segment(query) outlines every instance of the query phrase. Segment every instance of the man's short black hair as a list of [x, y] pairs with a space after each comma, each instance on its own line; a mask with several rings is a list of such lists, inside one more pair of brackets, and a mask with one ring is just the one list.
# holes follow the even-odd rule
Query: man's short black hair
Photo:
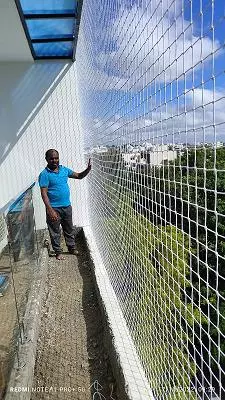
[[50, 149], [46, 151], [45, 156], [46, 159], [50, 156], [52, 152], [57, 152], [59, 156], [59, 152], [57, 150], [53, 149]]

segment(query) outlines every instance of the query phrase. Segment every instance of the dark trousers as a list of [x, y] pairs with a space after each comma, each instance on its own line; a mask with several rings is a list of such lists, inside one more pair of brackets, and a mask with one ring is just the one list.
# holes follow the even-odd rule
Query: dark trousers
[[57, 213], [59, 217], [57, 221], [53, 221], [49, 219], [48, 214], [47, 217], [47, 224], [50, 236], [52, 247], [56, 254], [58, 254], [62, 253], [62, 252], [60, 244], [61, 232], [60, 226], [61, 224], [66, 244], [68, 248], [74, 248], [75, 246], [75, 240], [73, 228], [72, 215], [72, 208], [73, 207], [70, 206], [66, 207], [62, 207], [54, 208], [54, 209]]

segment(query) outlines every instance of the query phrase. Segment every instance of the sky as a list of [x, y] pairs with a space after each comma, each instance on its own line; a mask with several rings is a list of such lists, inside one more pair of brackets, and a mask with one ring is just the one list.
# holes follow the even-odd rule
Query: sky
[[[81, 58], [80, 66], [86, 90], [82, 97], [89, 142], [91, 135], [93, 144], [104, 144], [128, 142], [134, 139], [168, 142], [212, 142], [221, 140], [225, 142], [224, 132], [225, 124], [224, 108], [225, 109], [224, 42], [225, 15], [223, 2], [219, 0], [163, 0], [115, 0], [108, 0], [101, 9], [102, 2], [98, 0], [87, 9], [83, 10], [84, 24], [80, 42], [78, 44], [78, 54]], [[85, 65], [85, 75], [83, 72], [82, 61]]]

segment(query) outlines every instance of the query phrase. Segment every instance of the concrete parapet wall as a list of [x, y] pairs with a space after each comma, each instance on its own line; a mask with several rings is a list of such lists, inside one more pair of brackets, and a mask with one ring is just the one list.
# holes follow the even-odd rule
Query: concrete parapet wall
[[90, 227], [85, 227], [84, 232], [94, 265], [94, 277], [96, 289], [103, 316], [105, 328], [105, 336], [106, 346], [109, 352], [113, 369], [114, 376], [117, 382], [119, 400], [154, 400], [153, 394], [150, 388], [146, 377], [135, 348], [116, 296], [111, 284], [106, 270], [99, 253]]

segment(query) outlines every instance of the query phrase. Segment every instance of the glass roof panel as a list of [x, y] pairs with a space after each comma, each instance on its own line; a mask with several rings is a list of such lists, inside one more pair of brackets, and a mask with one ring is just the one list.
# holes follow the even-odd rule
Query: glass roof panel
[[73, 51], [73, 42], [51, 42], [47, 43], [35, 43], [33, 44], [34, 50], [37, 56], [40, 57], [59, 57], [57, 56], [66, 57], [72, 57]]
[[49, 14], [68, 13], [73, 12], [75, 13], [77, 6], [77, 0], [21, 0], [21, 5], [24, 13], [27, 14]]
[[78, 36], [79, 23], [81, 15], [82, 0], [15, 0], [17, 7], [24, 29], [33, 57], [36, 59], [43, 57], [47, 58], [48, 56], [53, 59], [54, 55], [58, 57], [72, 58], [74, 60]]
[[64, 38], [73, 35], [75, 26], [75, 22], [76, 22], [74, 18], [56, 19], [52, 19], [36, 19], [26, 20], [26, 22], [29, 32], [31, 39], [52, 38]]

